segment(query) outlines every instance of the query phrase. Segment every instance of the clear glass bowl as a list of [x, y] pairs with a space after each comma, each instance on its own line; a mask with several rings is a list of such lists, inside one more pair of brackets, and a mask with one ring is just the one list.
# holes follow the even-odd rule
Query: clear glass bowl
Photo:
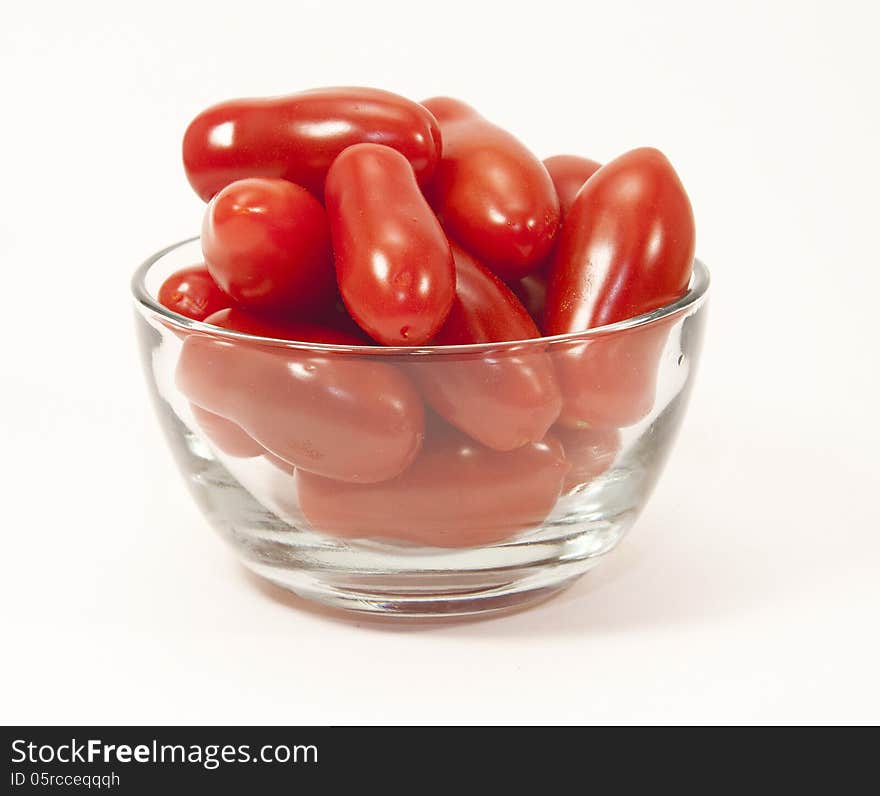
[[163, 429], [187, 484], [208, 520], [253, 572], [306, 598], [345, 609], [401, 616], [463, 615], [503, 609], [546, 596], [592, 569], [617, 545], [645, 505], [670, 450], [686, 408], [702, 342], [709, 273], [698, 260], [688, 293], [675, 303], [639, 317], [584, 333], [511, 343], [432, 348], [350, 347], [299, 343], [255, 337], [192, 321], [165, 309], [155, 300], [159, 286], [172, 271], [202, 261], [198, 238], [166, 248], [146, 261], [133, 276], [137, 330], [148, 384]]

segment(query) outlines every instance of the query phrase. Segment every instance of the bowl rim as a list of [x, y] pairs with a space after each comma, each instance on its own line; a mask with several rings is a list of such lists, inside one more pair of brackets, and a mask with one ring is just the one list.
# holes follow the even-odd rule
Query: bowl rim
[[167, 255], [187, 245], [199, 240], [200, 236], [193, 236], [170, 245], [148, 257], [135, 271], [130, 282], [133, 296], [141, 312], [148, 311], [184, 330], [231, 340], [245, 340], [277, 347], [354, 354], [368, 356], [413, 356], [503, 352], [527, 348], [577, 342], [583, 342], [655, 323], [698, 306], [704, 302], [711, 282], [710, 271], [699, 258], [694, 257], [692, 274], [687, 291], [675, 301], [645, 313], [613, 323], [595, 327], [582, 331], [521, 340], [441, 346], [437, 345], [411, 346], [347, 345], [307, 342], [260, 336], [223, 328], [189, 318], [166, 308], [146, 289], [146, 277], [152, 267]]

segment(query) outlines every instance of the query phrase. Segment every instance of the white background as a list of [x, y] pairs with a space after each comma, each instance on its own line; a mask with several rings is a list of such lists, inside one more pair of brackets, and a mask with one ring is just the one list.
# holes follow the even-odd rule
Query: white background
[[[877, 722], [880, 718], [880, 529], [878, 309], [880, 305], [877, 6], [872, 2], [636, 3], [540, 3], [216, 2], [206, 3], [13, 3], [0, 12], [0, 244], [2, 323], [2, 593], [0, 720], [7, 722], [308, 723], [411, 722]], [[689, 190], [697, 214], [698, 252], [713, 270], [713, 294], [702, 370], [675, 453], [648, 509], [615, 556], [563, 595], [536, 608], [500, 619], [435, 626], [391, 626], [329, 614], [255, 582], [207, 527], [176, 473], [148, 404], [134, 339], [128, 288], [130, 273], [149, 253], [198, 230], [202, 205], [186, 184], [179, 158], [179, 139], [188, 120], [205, 105], [227, 97], [281, 93], [334, 83], [377, 85], [417, 98], [442, 93], [462, 97], [517, 134], [541, 156], [569, 151], [604, 160], [636, 145], [657, 145], [669, 155]]]

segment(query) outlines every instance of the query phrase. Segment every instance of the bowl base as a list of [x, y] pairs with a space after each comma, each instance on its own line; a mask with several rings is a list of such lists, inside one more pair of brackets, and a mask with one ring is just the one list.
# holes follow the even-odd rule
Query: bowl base
[[469, 586], [464, 583], [440, 583], [426, 575], [421, 578], [424, 582], [419, 584], [418, 579], [408, 578], [405, 586], [391, 582], [368, 584], [350, 576], [351, 584], [344, 585], [325, 575], [282, 568], [251, 560], [243, 560], [244, 565], [258, 576], [305, 599], [336, 609], [375, 616], [423, 619], [465, 617], [507, 612], [548, 599], [571, 585], [599, 561], [594, 558], [588, 561], [569, 562], [528, 574], [519, 573], [491, 586]]
[[[616, 546], [634, 521], [650, 483], [631, 474], [624, 463], [591, 482], [588, 488], [559, 498], [555, 509], [542, 526], [486, 547], [430, 548], [387, 539], [339, 539], [312, 530], [294, 503], [274, 504], [269, 493], [258, 501], [254, 495], [264, 483], [273, 483], [295, 495], [293, 479], [265, 461], [224, 460], [187, 429], [168, 434], [189, 487], [211, 523], [248, 569], [267, 581], [315, 603], [364, 615], [422, 619], [470, 616], [503, 612], [548, 598], [600, 563]], [[168, 426], [183, 425], [173, 413], [167, 412]]]

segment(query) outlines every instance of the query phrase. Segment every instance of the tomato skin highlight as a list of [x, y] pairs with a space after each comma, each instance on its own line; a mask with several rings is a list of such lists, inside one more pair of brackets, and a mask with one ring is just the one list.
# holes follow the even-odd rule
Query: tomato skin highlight
[[[669, 161], [658, 150], [645, 148], [628, 152], [599, 169], [578, 192], [564, 225], [549, 276], [544, 329], [548, 336], [576, 332], [630, 318], [672, 302], [686, 291], [691, 274], [695, 243], [694, 218], [688, 198]], [[560, 421], [568, 427], [624, 427], [637, 422], [653, 408], [658, 362], [669, 332], [670, 322], [664, 321], [574, 344], [555, 354], [556, 369], [565, 402]]]
[[332, 303], [336, 293], [328, 222], [324, 208], [304, 187], [279, 179], [251, 178], [231, 183], [212, 199], [205, 211], [201, 241], [207, 267], [214, 280], [237, 303], [249, 309], [295, 312], [315, 312]]
[[213, 279], [204, 264], [200, 264], [181, 269], [169, 276], [160, 287], [157, 296], [159, 302], [172, 311], [196, 321], [202, 321], [210, 315], [230, 305], [230, 298], [220, 288]]
[[524, 530], [539, 526], [552, 510], [561, 491], [568, 468], [561, 443], [551, 437], [506, 454], [488, 449], [447, 426], [441, 430], [432, 424], [424, 448], [415, 462], [399, 478], [372, 485], [347, 484], [298, 471], [296, 476], [299, 505], [305, 517], [318, 530], [337, 537], [392, 539], [420, 545], [452, 548], [478, 546], [500, 541]]
[[559, 225], [559, 204], [553, 184], [545, 167], [517, 138], [487, 120], [466, 104], [449, 98], [442, 97], [426, 100], [423, 104], [437, 117], [444, 141], [443, 154], [427, 192], [433, 205], [449, 234], [504, 280], [520, 278], [536, 270], [551, 250]]
[[[560, 413], [561, 399], [551, 360], [541, 347], [531, 350], [453, 355], [413, 364], [413, 372], [426, 401], [447, 421], [476, 440], [495, 450], [508, 451], [542, 439]], [[456, 267], [456, 297], [446, 322], [432, 342], [439, 346], [526, 340], [541, 336], [536, 325], [512, 292], [500, 279], [457, 245], [452, 244]]]
[[440, 156], [441, 144], [439, 128], [433, 116], [421, 105], [387, 91], [357, 87], [338, 87], [311, 90], [283, 97], [232, 100], [215, 105], [202, 112], [190, 124], [183, 138], [183, 159], [187, 177], [198, 195], [207, 201], [229, 184], [239, 179], [251, 177], [281, 178], [304, 186], [319, 199], [323, 196], [325, 176], [335, 157], [350, 145], [365, 142], [379, 143], [401, 152], [411, 164], [421, 184], [430, 179]]
[[326, 202], [332, 237], [339, 291], [348, 311], [361, 328], [381, 344], [403, 346], [422, 345], [432, 338], [445, 321], [455, 296], [455, 272], [451, 250], [443, 230], [416, 183], [411, 166], [401, 154], [387, 147], [371, 144], [358, 144], [344, 151], [331, 166], [326, 183]]
[[[416, 457], [424, 435], [424, 412], [421, 399], [408, 379], [392, 365], [343, 354], [310, 352], [256, 341], [224, 339], [193, 332], [186, 337], [177, 366], [176, 381], [179, 389], [191, 402], [237, 424], [271, 454], [298, 468], [336, 479], [364, 483], [385, 480], [399, 475]], [[342, 332], [322, 329], [316, 324], [298, 324], [294, 335], [301, 341], [340, 344]], [[207, 322], [220, 326], [232, 323], [230, 309], [209, 318]], [[250, 333], [281, 332], [276, 323], [249, 329]]]
[[559, 201], [561, 218], [563, 222], [571, 207], [577, 194], [583, 185], [603, 165], [596, 161], [575, 155], [566, 155], [562, 154], [546, 158], [543, 162], [554, 184]]

